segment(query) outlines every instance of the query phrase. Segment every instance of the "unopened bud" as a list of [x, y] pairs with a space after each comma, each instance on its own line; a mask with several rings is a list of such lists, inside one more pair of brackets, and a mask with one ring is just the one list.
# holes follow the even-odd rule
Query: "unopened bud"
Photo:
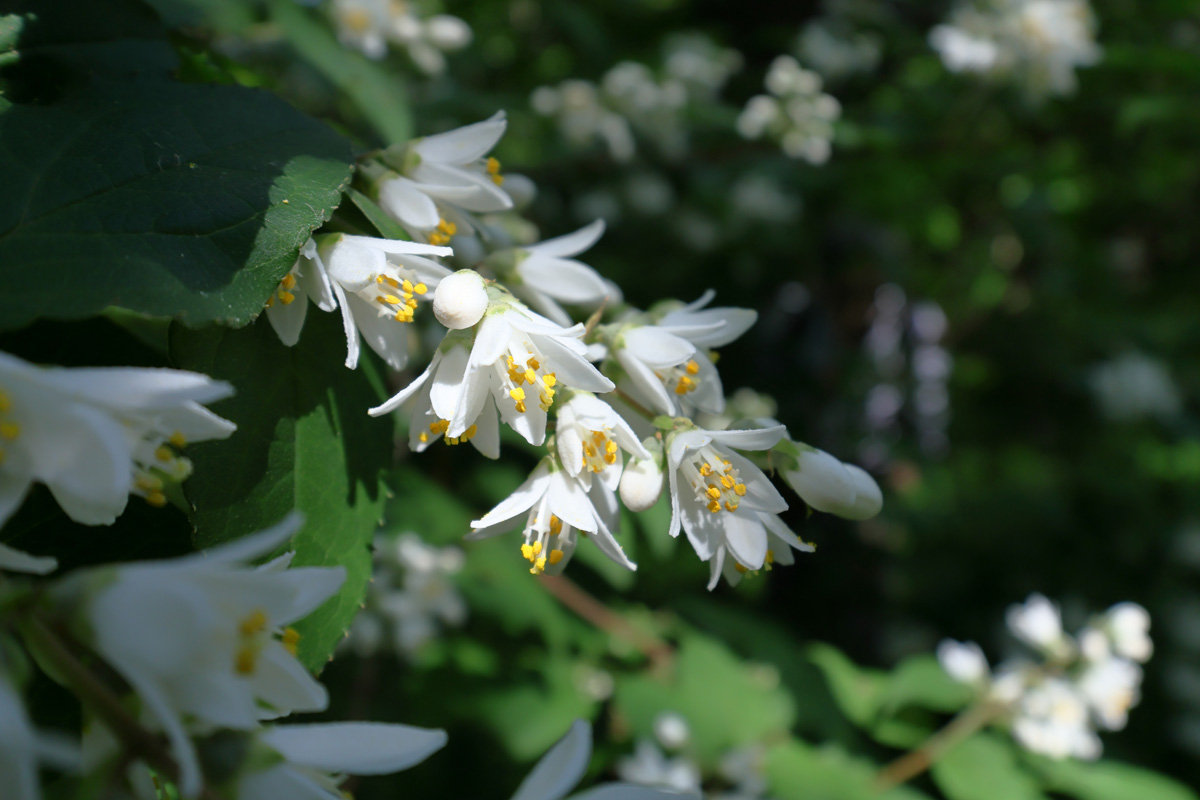
[[630, 511], [638, 512], [647, 510], [655, 505], [662, 493], [664, 481], [664, 475], [662, 467], [662, 443], [655, 437], [649, 437], [643, 441], [643, 445], [653, 456], [649, 459], [631, 459], [622, 475], [619, 487], [619, 492], [623, 503]]
[[851, 518], [854, 513], [858, 481], [843, 463], [826, 452], [815, 449], [804, 449], [798, 454], [796, 468], [783, 471], [785, 481], [814, 510]]
[[479, 322], [488, 306], [488, 299], [484, 279], [474, 270], [460, 270], [443, 279], [438, 285], [434, 294], [433, 305], [434, 314], [440, 323], [451, 329], [465, 329], [473, 326]]

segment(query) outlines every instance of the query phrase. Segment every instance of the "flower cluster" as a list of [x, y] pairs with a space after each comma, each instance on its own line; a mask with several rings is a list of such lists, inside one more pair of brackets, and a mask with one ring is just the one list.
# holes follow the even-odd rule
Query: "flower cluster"
[[1126, 723], [1129, 710], [1138, 702], [1142, 675], [1141, 664], [1149, 659], [1154, 649], [1148, 634], [1151, 619], [1142, 606], [1128, 602], [1118, 603], [1072, 637], [1064, 632], [1059, 608], [1042, 595], [1033, 594], [1024, 603], [1010, 607], [1005, 620], [1012, 634], [1036, 653], [1036, 662], [1023, 658], [1005, 661], [991, 671], [979, 645], [946, 640], [938, 647], [938, 657], [944, 669], [953, 679], [974, 687], [982, 700], [994, 706], [1009, 723], [1015, 740], [1031, 751], [1056, 758], [1096, 759], [1103, 748], [1096, 730], [1121, 730]]
[[422, 17], [413, 8], [413, 4], [402, 0], [332, 0], [331, 12], [342, 44], [360, 51], [370, 59], [382, 59], [387, 53], [389, 45], [405, 50], [416, 66], [428, 75], [443, 73], [446, 65], [444, 53], [460, 50], [471, 43], [472, 29], [460, 18], [444, 14]]
[[868, 73], [875, 70], [882, 58], [882, 46], [879, 37], [871, 33], [853, 30], [845, 21], [830, 17], [818, 19], [806, 25], [800, 35], [796, 48], [801, 58], [828, 80], [832, 81], [858, 73]]
[[1033, 96], [1071, 94], [1076, 87], [1075, 69], [1094, 65], [1100, 60], [1101, 50], [1095, 41], [1096, 20], [1087, 0], [990, 0], [982, 5], [963, 3], [955, 8], [948, 22], [937, 26], [930, 32], [929, 40], [949, 71], [977, 73], [1018, 82]]
[[830, 158], [834, 124], [841, 115], [841, 106], [834, 96], [822, 92], [822, 79], [817, 73], [802, 68], [795, 58], [783, 54], [774, 60], [764, 80], [769, 94], [752, 96], [737, 119], [737, 131], [746, 139], [770, 138], [779, 142], [786, 155], [817, 165], [825, 163]]

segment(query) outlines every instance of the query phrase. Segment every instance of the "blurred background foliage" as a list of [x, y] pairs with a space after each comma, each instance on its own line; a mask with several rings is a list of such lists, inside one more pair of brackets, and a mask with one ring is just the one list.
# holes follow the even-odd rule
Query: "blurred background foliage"
[[[717, 289], [719, 304], [757, 308], [760, 324], [721, 354], [726, 391], [749, 387], [771, 398], [793, 437], [865, 465], [885, 488], [883, 515], [862, 524], [807, 512], [797, 501], [786, 519], [819, 550], [792, 566], [705, 593], [706, 567], [665, 535], [667, 509], [626, 516], [621, 538], [640, 569], [628, 576], [583, 547], [567, 576], [604, 613], [585, 620], [527, 573], [510, 538], [470, 544], [457, 580], [469, 613], [408, 657], [343, 654], [323, 672], [336, 700], [328, 718], [371, 718], [448, 728], [450, 747], [412, 772], [355, 786], [356, 797], [503, 795], [576, 716], [598, 722], [593, 774], [609, 774], [661, 711], [681, 712], [692, 726], [691, 754], [710, 771], [730, 748], [762, 746], [772, 797], [867, 797], [872, 771], [932, 733], [965, 701], [929, 659], [940, 638], [973, 639], [1002, 655], [1004, 608], [1035, 590], [1062, 601], [1068, 625], [1123, 599], [1151, 611], [1156, 652], [1127, 730], [1104, 736], [1107, 757], [1200, 783], [1200, 283], [1195, 269], [1200, 167], [1200, 4], [1184, 0], [1104, 0], [1095, 4], [1104, 60], [1080, 73], [1077, 94], [1035, 102], [1017, 88], [948, 72], [926, 40], [951, 4], [852, 0], [744, 5], [702, 0], [451, 0], [434, 6], [469, 22], [475, 41], [429, 78], [397, 52], [375, 62], [339, 44], [325, 9], [285, 0], [153, 0], [173, 32], [184, 78], [267, 87], [348, 135], [363, 151], [508, 111], [509, 128], [496, 153], [507, 171], [529, 175], [539, 189], [528, 215], [545, 238], [603, 216], [610, 228], [587, 259], [637, 306]], [[619, 61], [634, 60], [660, 72], [669, 36], [696, 31], [741, 54], [741, 67], [716, 94], [679, 111], [686, 145], [666, 148], [635, 126], [635, 154], [618, 162], [602, 143], [574, 144], [530, 102], [535, 89], [575, 78], [596, 82]], [[866, 36], [879, 47], [869, 66], [825, 79], [842, 108], [829, 161], [817, 167], [733, 132], [738, 113], [778, 54], [796, 53], [803, 30], [817, 22]], [[436, 448], [416, 459], [401, 444], [382, 521], [384, 536], [412, 530], [435, 545], [459, 544], [471, 521], [517, 486], [537, 457], [515, 441], [496, 464], [465, 448]], [[954, 800], [1045, 796], [1128, 797], [1120, 774], [1098, 781], [1018, 753], [1002, 739], [983, 738], [915, 787]], [[8, 335], [5, 347], [31, 358], [68, 363], [29, 332]], [[99, 337], [126, 337], [130, 363], [154, 363], [143, 342], [112, 329]], [[1146, 798], [1179, 796], [1136, 778], [1128, 790]]]

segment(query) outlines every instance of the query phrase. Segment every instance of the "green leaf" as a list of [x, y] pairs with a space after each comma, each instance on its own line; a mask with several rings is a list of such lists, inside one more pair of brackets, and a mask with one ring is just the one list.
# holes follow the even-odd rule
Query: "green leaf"
[[365, 412], [385, 396], [372, 358], [361, 359], [357, 371], [344, 368], [344, 339], [339, 316], [310, 309], [301, 340], [293, 349], [282, 346], [266, 320], [241, 330], [209, 329], [195, 332], [176, 325], [171, 334], [171, 354], [177, 366], [200, 371], [234, 384], [237, 395], [213, 408], [239, 425], [236, 434], [224, 441], [199, 444], [189, 451], [196, 470], [184, 485], [192, 510], [195, 544], [200, 548], [237, 538], [273, 524], [294, 508], [305, 513], [306, 523], [293, 540], [294, 565], [343, 565], [348, 577], [340, 592], [296, 627], [302, 633], [300, 657], [313, 670], [325, 663], [360, 607], [371, 573], [370, 543], [382, 515], [385, 494], [380, 478], [392, 457], [392, 418], [371, 418]]
[[714, 763], [724, 751], [788, 730], [795, 714], [792, 699], [779, 685], [778, 673], [771, 667], [762, 668], [745, 664], [717, 640], [695, 633], [684, 636], [680, 644], [672, 675], [664, 678], [630, 674], [618, 682], [615, 697], [616, 704], [635, 731], [649, 736], [655, 718], [660, 712], [673, 711], [685, 714], [689, 722], [696, 756], [709, 763]]
[[823, 673], [835, 699], [844, 714], [853, 722], [861, 727], [870, 728], [882, 704], [888, 676], [883, 671], [860, 668], [841, 652], [829, 645], [819, 643], [809, 647], [809, 658]]
[[981, 732], [963, 740], [941, 755], [933, 764], [930, 771], [934, 780], [949, 800], [1044, 800], [1045, 796], [1032, 776], [1025, 771], [1017, 760], [1015, 748], [1010, 740], [987, 732]]
[[583, 694], [577, 685], [577, 663], [571, 659], [550, 657], [543, 660], [543, 669], [525, 679], [512, 682], [504, 688], [471, 700], [470, 717], [479, 717], [492, 729], [514, 759], [531, 760], [540, 756], [562, 736], [576, 719], [589, 719], [595, 714], [596, 702]]
[[[336, 207], [354, 166], [349, 143], [322, 123], [303, 115], [269, 93], [244, 87], [185, 84], [170, 78], [177, 59], [144, 11], [82, 10], [77, 20], [68, 12], [90, 4], [65, 4], [67, 11], [27, 16], [16, 65], [5, 70], [7, 99], [0, 98], [0, 240], [0, 328], [20, 327], [37, 318], [66, 319], [88, 317], [111, 305], [151, 315], [177, 317], [194, 327], [214, 320], [242, 326], [260, 314], [265, 299], [294, 262], [299, 248]], [[96, 17], [93, 31], [83, 24]]]
[[350, 189], [349, 196], [354, 204], [375, 227], [381, 236], [390, 239], [411, 240], [412, 238], [400, 223], [391, 218], [376, 202], [355, 189]]
[[388, 71], [380, 64], [342, 45], [330, 31], [328, 25], [313, 19], [312, 15], [293, 0], [271, 0], [270, 14], [300, 55], [354, 102], [355, 106], [388, 145], [405, 141], [413, 136], [412, 116], [404, 96], [404, 85], [397, 75]]
[[966, 706], [975, 697], [971, 688], [950, 678], [934, 656], [926, 654], [909, 658], [901, 662], [888, 677], [879, 697], [881, 709], [884, 713], [893, 713], [906, 707], [913, 706], [944, 712], [955, 712]]
[[767, 755], [765, 770], [771, 796], [783, 800], [920, 800], [928, 797], [922, 793], [905, 786], [896, 787], [885, 793], [878, 793], [873, 786], [875, 766], [868, 761], [854, 758], [837, 746], [824, 746], [817, 749], [796, 739], [771, 749]]
[[1192, 790], [1170, 778], [1155, 772], [1123, 763], [1103, 761], [1090, 763], [1073, 760], [1058, 761], [1040, 757], [1029, 757], [1028, 761], [1041, 776], [1047, 789], [1084, 800], [1127, 800], [1132, 797], [1141, 800], [1196, 800], [1197, 794]]

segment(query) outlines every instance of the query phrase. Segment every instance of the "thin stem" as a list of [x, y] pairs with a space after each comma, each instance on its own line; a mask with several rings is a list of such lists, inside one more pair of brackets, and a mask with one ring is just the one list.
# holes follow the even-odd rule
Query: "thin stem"
[[662, 666], [669, 663], [673, 656], [673, 650], [669, 644], [653, 634], [639, 628], [592, 596], [570, 580], [560, 575], [554, 576], [542, 574], [539, 579], [540, 583], [562, 604], [596, 627], [631, 644], [647, 657], [656, 666]]
[[1006, 706], [996, 703], [983, 703], [965, 711], [940, 730], [929, 737], [921, 746], [890, 763], [877, 773], [874, 783], [876, 789], [881, 792], [889, 790], [912, 779], [930, 768], [937, 759], [954, 746], [982, 728], [1005, 710]]
[[[90, 670], [76, 656], [43, 616], [35, 611], [27, 616], [22, 627], [25, 637], [52, 666], [55, 674], [114, 735], [127, 751], [173, 782], [178, 782], [179, 768], [169, 750], [160, 737], [143, 727], [127, 712], [116, 695]], [[205, 786], [200, 795], [203, 800], [219, 800], [219, 796]]]

